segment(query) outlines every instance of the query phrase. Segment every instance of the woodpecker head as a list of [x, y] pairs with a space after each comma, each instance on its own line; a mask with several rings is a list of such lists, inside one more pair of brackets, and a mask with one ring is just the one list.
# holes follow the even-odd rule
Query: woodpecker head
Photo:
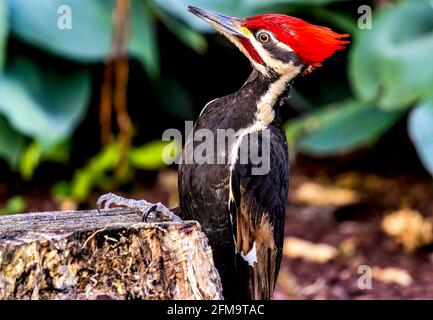
[[340, 40], [350, 35], [334, 33], [331, 29], [311, 24], [297, 18], [280, 14], [265, 14], [244, 19], [232, 17], [190, 6], [189, 11], [198, 16], [210, 24], [238, 47], [247, 57], [255, 68], [265, 76], [278, 77], [291, 74], [295, 76], [304, 71], [310, 71], [315, 68], [320, 67], [323, 62], [338, 50], [344, 49], [348, 41]]

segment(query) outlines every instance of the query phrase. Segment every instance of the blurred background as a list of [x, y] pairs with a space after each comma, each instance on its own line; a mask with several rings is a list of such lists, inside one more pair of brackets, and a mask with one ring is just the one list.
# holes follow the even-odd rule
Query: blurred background
[[100, 194], [111, 191], [133, 198], [143, 198], [172, 205], [177, 203], [177, 168], [164, 166], [160, 153], [166, 145], [160, 139], [165, 129], [174, 128], [184, 131], [184, 121], [195, 119], [208, 101], [232, 93], [242, 85], [251, 71], [250, 63], [233, 46], [185, 9], [191, 5], [241, 17], [264, 13], [287, 13], [352, 36], [348, 50], [339, 52], [319, 69], [296, 81], [284, 115], [292, 162], [292, 176], [287, 215], [284, 258], [274, 299], [318, 299], [433, 298], [433, 2], [429, 0], [380, 0], [362, 1], [340, 0], [98, 0], [0, 0], [0, 214], [53, 210], [90, 209]]

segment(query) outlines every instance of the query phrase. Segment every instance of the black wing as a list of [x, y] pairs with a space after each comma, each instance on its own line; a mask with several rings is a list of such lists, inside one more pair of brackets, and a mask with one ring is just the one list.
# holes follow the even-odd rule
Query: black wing
[[[270, 145], [269, 172], [264, 175], [255, 175], [253, 171], [256, 166], [252, 164], [235, 164], [231, 176], [231, 188], [230, 213], [232, 214], [234, 238], [236, 243], [236, 251], [239, 256], [238, 263], [238, 273], [247, 273], [248, 298], [255, 299], [270, 299], [273, 293], [279, 270], [281, 259], [284, 234], [285, 209], [287, 201], [289, 178], [289, 169], [287, 145], [283, 130], [271, 130]], [[264, 142], [259, 139], [259, 145]]]

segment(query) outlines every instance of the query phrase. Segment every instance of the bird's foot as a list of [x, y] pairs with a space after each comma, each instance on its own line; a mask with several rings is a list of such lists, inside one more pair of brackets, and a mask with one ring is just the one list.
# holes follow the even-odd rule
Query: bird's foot
[[125, 207], [136, 211], [142, 215], [142, 219], [145, 223], [151, 215], [153, 219], [159, 221], [181, 222], [182, 220], [165, 206], [163, 204], [159, 203], [156, 204], [150, 203], [144, 200], [134, 200], [121, 197], [112, 193], [107, 194], [103, 195], [97, 200], [96, 206], [98, 211], [105, 210], [109, 209], [113, 204], [117, 207]]

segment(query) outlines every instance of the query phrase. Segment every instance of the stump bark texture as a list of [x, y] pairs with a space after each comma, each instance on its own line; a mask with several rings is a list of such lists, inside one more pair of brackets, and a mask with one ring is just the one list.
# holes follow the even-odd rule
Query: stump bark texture
[[213, 263], [212, 253], [206, 237], [197, 222], [187, 221], [180, 223], [157, 222], [143, 223], [138, 214], [128, 209], [121, 208], [99, 213], [94, 211], [57, 212], [37, 213], [0, 217], [0, 299], [196, 299], [222, 299], [222, 288], [219, 275]]

